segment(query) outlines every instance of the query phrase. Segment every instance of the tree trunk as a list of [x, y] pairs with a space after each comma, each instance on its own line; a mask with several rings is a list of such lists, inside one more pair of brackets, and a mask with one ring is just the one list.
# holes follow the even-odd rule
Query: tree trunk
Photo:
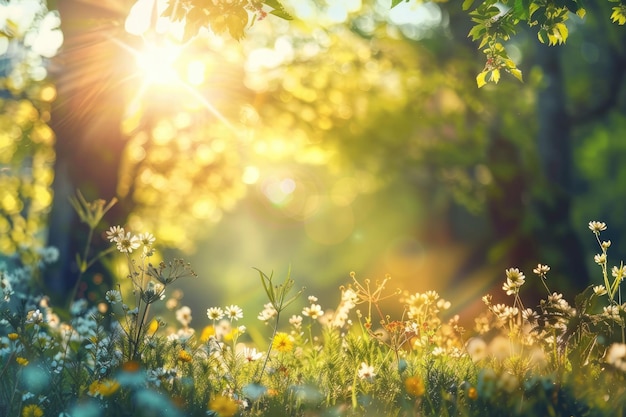
[[[52, 75], [56, 82], [58, 97], [52, 109], [51, 125], [57, 136], [56, 151], [55, 179], [53, 184], [54, 198], [49, 220], [49, 233], [48, 244], [57, 247], [61, 253], [56, 267], [48, 271], [45, 280], [53, 296], [64, 297], [73, 286], [78, 276], [76, 254], [84, 250], [88, 228], [78, 219], [68, 200], [79, 188], [89, 202], [98, 198], [109, 200], [116, 195], [119, 166], [125, 142], [120, 129], [124, 99], [118, 84], [123, 75], [123, 66], [119, 65], [124, 56], [120, 47], [111, 40], [121, 32], [120, 26], [121, 16], [120, 11], [108, 6], [106, 1], [94, 4], [79, 0], [63, 0], [58, 3], [65, 40], [63, 48], [53, 64]], [[122, 224], [127, 214], [125, 208], [118, 204], [106, 217]], [[96, 246], [103, 243], [101, 237], [95, 235]]]

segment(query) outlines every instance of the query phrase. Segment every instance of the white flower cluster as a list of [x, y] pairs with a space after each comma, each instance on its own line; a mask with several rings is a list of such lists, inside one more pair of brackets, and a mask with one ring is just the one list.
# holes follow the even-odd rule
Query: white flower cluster
[[151, 233], [142, 233], [138, 235], [135, 235], [130, 232], [126, 232], [123, 227], [119, 226], [113, 226], [106, 232], [106, 236], [109, 241], [116, 244], [117, 250], [122, 253], [131, 253], [143, 245], [143, 252], [147, 257], [153, 254], [153, 246], [155, 239]]

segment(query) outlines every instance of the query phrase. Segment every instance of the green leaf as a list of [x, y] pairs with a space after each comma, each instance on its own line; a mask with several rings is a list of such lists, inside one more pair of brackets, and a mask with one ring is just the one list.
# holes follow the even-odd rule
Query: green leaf
[[473, 5], [474, 1], [475, 0], [464, 0], [462, 5], [462, 9], [465, 10], [467, 10]]
[[529, 8], [530, 4], [529, 0], [515, 0], [513, 7], [513, 10], [516, 18], [522, 20], [528, 20], [530, 16], [529, 15]]
[[481, 88], [482, 86], [486, 85], [486, 76], [488, 72], [489, 71], [483, 71], [477, 75], [476, 80], [478, 88]]
[[494, 82], [496, 84], [499, 82], [500, 78], [500, 70], [498, 69], [494, 69], [491, 73], [491, 75], [490, 80]]
[[283, 10], [278, 10], [276, 9], [269, 12], [269, 13], [285, 20], [293, 20], [293, 16]]
[[293, 18], [285, 9], [282, 3], [281, 3], [277, 0], [265, 0], [263, 3], [268, 6], [275, 10], [273, 10], [269, 12], [269, 13], [285, 20], [293, 20]]
[[395, 7], [404, 1], [408, 2], [408, 0], [392, 0], [391, 8], [394, 8]]
[[513, 69], [509, 69], [509, 72], [517, 79], [521, 82], [523, 82], [522, 71], [516, 68], [511, 68]]

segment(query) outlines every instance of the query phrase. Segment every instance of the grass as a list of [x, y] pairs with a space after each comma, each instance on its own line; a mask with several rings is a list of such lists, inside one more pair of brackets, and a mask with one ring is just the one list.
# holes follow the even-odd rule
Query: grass
[[[171, 297], [177, 280], [195, 276], [191, 266], [179, 259], [152, 265], [154, 238], [149, 234], [136, 235], [117, 226], [106, 232], [113, 248], [90, 257], [88, 247], [79, 258], [82, 273], [100, 256], [120, 256], [127, 264], [127, 276], [96, 305], [73, 299], [68, 308], [48, 306], [46, 295], [37, 295], [31, 284], [45, 264], [55, 259], [51, 248], [30, 265], [0, 267], [0, 415], [9, 417], [50, 416], [251, 416], [621, 416], [626, 405], [625, 307], [619, 295], [624, 266], [608, 267], [608, 243], [600, 238], [607, 225], [591, 221], [589, 226], [602, 252], [593, 257], [603, 273], [601, 281], [570, 301], [548, 288], [550, 267], [538, 264], [533, 278], [542, 281], [547, 293], [534, 309], [524, 306], [521, 293], [527, 277], [515, 267], [505, 270], [503, 289], [510, 298], [509, 304], [493, 304], [490, 296], [484, 296], [485, 311], [474, 319], [474, 328], [461, 328], [459, 316], [446, 317], [452, 304], [433, 291], [414, 294], [388, 289], [389, 277], [376, 281], [358, 279], [354, 273], [341, 289], [340, 305], [327, 307], [323, 301], [299, 291], [288, 273], [282, 280], [258, 270], [268, 301], [259, 311], [259, 328], [252, 332], [236, 323], [246, 313], [235, 305], [206, 308], [211, 324], [201, 329], [191, 328], [192, 311]], [[73, 204], [92, 234], [110, 206], [101, 201], [90, 203], [79, 195]], [[174, 321], [169, 324], [154, 314], [153, 305], [162, 303], [169, 307]], [[384, 301], [404, 305], [404, 314], [394, 318], [383, 310]], [[283, 317], [287, 305], [300, 305], [301, 314]]]

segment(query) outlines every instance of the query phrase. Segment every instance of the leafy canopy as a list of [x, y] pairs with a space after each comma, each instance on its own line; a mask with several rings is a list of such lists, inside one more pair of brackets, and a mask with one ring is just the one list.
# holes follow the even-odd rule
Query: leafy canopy
[[[474, 25], [468, 34], [478, 45], [487, 58], [484, 68], [476, 77], [478, 87], [482, 87], [489, 82], [498, 83], [503, 71], [523, 82], [522, 73], [508, 54], [504, 45], [516, 32], [518, 26], [522, 22], [535, 29], [539, 42], [553, 46], [565, 43], [568, 37], [568, 28], [566, 23], [571, 13], [581, 18], [585, 17], [586, 11], [582, 0], [481, 0], [464, 0], [461, 7], [467, 11]], [[212, 0], [170, 0], [163, 16], [175, 22], [185, 22], [184, 40], [188, 40], [195, 36], [203, 27], [217, 34], [228, 34], [236, 40], [243, 39], [246, 30], [258, 20], [265, 18], [268, 13], [286, 20], [293, 20], [283, 4], [277, 0], [233, 0], [228, 2]], [[612, 7], [611, 21], [620, 25], [626, 24], [626, 0], [606, 0], [616, 5]], [[393, 8], [404, 2], [421, 2], [421, 0], [391, 0], [389, 7]]]

